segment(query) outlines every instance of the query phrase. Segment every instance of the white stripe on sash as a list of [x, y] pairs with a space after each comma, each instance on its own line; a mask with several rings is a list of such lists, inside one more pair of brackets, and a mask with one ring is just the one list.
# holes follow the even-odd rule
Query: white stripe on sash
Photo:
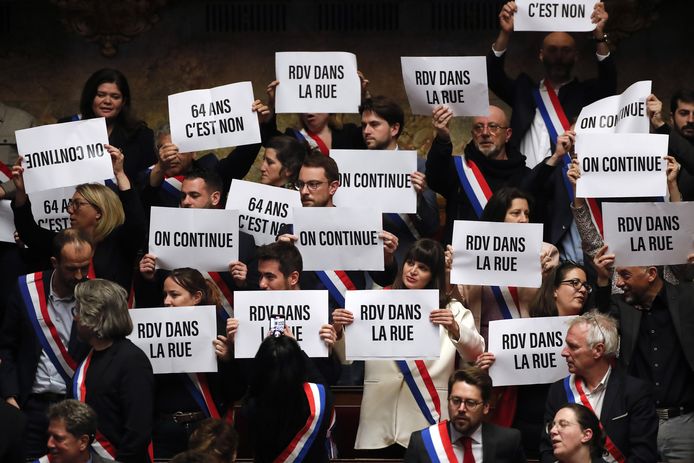
[[304, 383], [304, 390], [309, 404], [310, 410], [309, 416], [304, 426], [292, 440], [289, 445], [273, 462], [278, 463], [302, 462], [306, 456], [318, 433], [318, 431], [325, 416], [326, 409], [325, 396], [325, 390], [323, 385], [311, 383]]

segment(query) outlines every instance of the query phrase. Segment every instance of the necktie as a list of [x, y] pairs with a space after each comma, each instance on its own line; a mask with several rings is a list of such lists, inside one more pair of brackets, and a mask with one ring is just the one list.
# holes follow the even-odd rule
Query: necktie
[[463, 457], [463, 463], [476, 463], [472, 452], [472, 439], [468, 436], [462, 436], [462, 440], [464, 452]]

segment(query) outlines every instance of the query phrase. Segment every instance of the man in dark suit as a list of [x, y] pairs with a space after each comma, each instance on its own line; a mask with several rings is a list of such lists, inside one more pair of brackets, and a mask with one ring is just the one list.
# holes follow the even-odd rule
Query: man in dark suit
[[27, 418], [27, 426], [25, 436], [25, 450], [27, 457], [36, 458], [46, 454], [46, 411], [50, 403], [65, 399], [66, 383], [70, 381], [77, 365], [86, 355], [89, 347], [77, 339], [77, 331], [74, 327], [72, 312], [75, 304], [74, 287], [87, 277], [93, 255], [93, 245], [88, 237], [76, 229], [66, 229], [57, 234], [53, 242], [52, 270], [20, 277], [16, 290], [11, 296], [0, 332], [0, 394], [7, 403], [22, 410]]
[[[545, 421], [550, 423], [558, 410], [568, 403], [579, 403], [591, 408], [600, 421], [607, 436], [606, 449], [616, 460], [620, 454], [630, 462], [657, 462], [657, 441], [658, 422], [650, 386], [643, 381], [625, 374], [622, 369], [612, 367], [618, 353], [619, 339], [616, 321], [612, 317], [596, 312], [590, 312], [571, 320], [566, 337], [566, 344], [562, 352], [572, 375], [554, 383], [550, 388], [546, 402]], [[543, 433], [540, 448], [542, 462], [555, 462], [549, 434]]]
[[658, 448], [660, 459], [694, 461], [694, 357], [694, 311], [691, 306], [694, 299], [694, 283], [684, 282], [674, 285], [662, 279], [662, 269], [654, 266], [634, 267], [615, 267], [616, 286], [624, 293], [612, 295], [610, 281], [615, 255], [607, 253], [608, 248], [604, 245], [593, 258], [598, 274], [598, 288], [596, 301], [601, 312], [607, 312], [619, 320], [621, 339], [619, 360], [628, 373], [650, 384], [653, 388], [656, 408], [659, 420], [658, 439]]
[[426, 463], [434, 461], [457, 461], [462, 463], [479, 462], [526, 462], [521, 443], [521, 435], [518, 430], [500, 427], [482, 421], [489, 411], [489, 401], [492, 389], [492, 381], [487, 372], [476, 367], [467, 367], [453, 373], [449, 381], [448, 392], [448, 410], [450, 419], [420, 431], [412, 433], [404, 461], [408, 463]]

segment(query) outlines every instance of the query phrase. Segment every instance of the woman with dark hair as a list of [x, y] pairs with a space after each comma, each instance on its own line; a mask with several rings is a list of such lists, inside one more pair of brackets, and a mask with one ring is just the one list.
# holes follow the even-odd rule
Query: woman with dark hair
[[188, 443], [188, 449], [203, 453], [211, 456], [215, 463], [233, 463], [236, 459], [238, 445], [239, 439], [238, 434], [232, 425], [222, 420], [210, 418], [203, 420], [191, 436]]
[[74, 294], [76, 301], [73, 313], [79, 337], [91, 345], [92, 349], [85, 360], [76, 369], [72, 385], [72, 393], [74, 398], [91, 406], [98, 414], [98, 431], [93, 447], [100, 455], [126, 463], [149, 462], [148, 449], [152, 428], [153, 376], [151, 364], [145, 353], [126, 338], [132, 331], [133, 327], [127, 305], [127, 292], [117, 284], [101, 278], [80, 282], [75, 288]]
[[[437, 360], [396, 361], [366, 361], [365, 376], [359, 426], [355, 449], [380, 449], [394, 445], [393, 452], [401, 457], [408, 444], [411, 433], [446, 418], [446, 406], [436, 407], [434, 403], [445, 404], [447, 399], [447, 382], [455, 367], [457, 353], [466, 361], [473, 361], [484, 349], [484, 341], [475, 328], [472, 314], [459, 302], [449, 298], [446, 291], [447, 279], [443, 247], [436, 241], [424, 238], [415, 242], [406, 253], [404, 261], [393, 284], [391, 289], [436, 289], [439, 294], [439, 307], [431, 311], [429, 320], [440, 327], [440, 356]], [[336, 309], [332, 315], [338, 333], [342, 334], [343, 327], [354, 322], [352, 313], [344, 309]], [[409, 389], [413, 383], [429, 385], [428, 391]], [[415, 397], [424, 397], [428, 407], [426, 412], [421, 409]], [[430, 394], [431, 389], [436, 389], [436, 398]], [[406, 377], [414, 378], [413, 382], [406, 381]]]
[[602, 463], [606, 461], [602, 458], [604, 450], [605, 437], [600, 427], [599, 420], [591, 410], [580, 404], [570, 403], [558, 410], [553, 421], [547, 424], [547, 431], [550, 436], [553, 448], [554, 456], [559, 463]]
[[289, 328], [285, 327], [284, 335], [266, 337], [261, 344], [255, 357], [255, 366], [248, 393], [248, 402], [244, 411], [249, 421], [252, 444], [254, 451], [254, 461], [263, 463], [276, 461], [313, 462], [319, 463], [329, 461], [325, 443], [333, 408], [333, 402], [330, 390], [316, 372], [314, 366], [293, 337]]
[[144, 121], [136, 119], [132, 113], [132, 109], [130, 88], [126, 77], [119, 71], [115, 69], [104, 68], [97, 71], [90, 76], [84, 86], [80, 101], [81, 119], [87, 119], [105, 117], [110, 145], [118, 148], [125, 156], [124, 168], [127, 176], [134, 182], [139, 182], [138, 175], [157, 161], [153, 131], [149, 129]]
[[271, 138], [265, 145], [265, 149], [260, 170], [261, 174], [260, 182], [267, 185], [293, 188], [296, 181], [302, 164], [304, 159], [310, 152], [307, 144], [296, 139], [285, 135], [280, 135]]
[[592, 292], [592, 288], [588, 283], [587, 273], [584, 267], [572, 261], [564, 261], [549, 272], [543, 280], [541, 288], [530, 306], [530, 317], [564, 316], [579, 315], [584, 311], [589, 296]]
[[530, 212], [533, 208], [534, 202], [532, 198], [529, 194], [518, 188], [512, 187], [503, 187], [492, 195], [483, 210], [480, 220], [490, 222], [530, 223]]

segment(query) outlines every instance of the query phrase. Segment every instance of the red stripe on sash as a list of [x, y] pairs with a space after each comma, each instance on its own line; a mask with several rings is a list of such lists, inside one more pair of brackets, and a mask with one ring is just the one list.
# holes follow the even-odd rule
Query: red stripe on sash
[[37, 295], [39, 299], [41, 313], [45, 323], [50, 332], [51, 335], [59, 349], [62, 356], [73, 371], [77, 368], [77, 364], [70, 354], [68, 352], [66, 347], [62, 341], [52, 320], [48, 312], [47, 301], [45, 295], [44, 283], [42, 277], [38, 277], [35, 281], [37, 291]]
[[441, 414], [441, 406], [440, 399], [435, 387], [432, 379], [425, 364], [423, 360], [415, 360], [415, 363], [424, 383], [425, 384], [430, 395], [435, 409], [438, 414], [440, 420]]
[[320, 151], [323, 155], [328, 156], [329, 154], [329, 149], [326, 144], [318, 135], [311, 131], [307, 129], [304, 129], [305, 133], [311, 137], [314, 140], [318, 147]]
[[478, 167], [475, 162], [471, 160], [466, 160], [475, 177], [487, 200], [489, 200], [493, 194], [486, 180]]
[[233, 292], [222, 278], [219, 272], [208, 272], [209, 276], [214, 282], [220, 290], [229, 303], [230, 306], [233, 307]]
[[555, 91], [549, 82], [545, 78], [544, 83], [546, 90], [559, 119], [563, 129], [566, 131], [570, 128], [570, 124], [561, 104]]
[[[599, 421], [600, 427], [605, 434], [605, 447], [608, 452], [614, 457], [616, 461], [621, 463], [626, 461], [625, 457], [606, 433], [603, 425], [601, 421]], [[580, 400], [584, 406], [588, 408], [594, 413], [595, 412], [592, 406], [586, 396], [581, 385], [581, 381], [577, 376], [575, 379], [575, 384], [576, 388], [579, 393]]]
[[[438, 423], [439, 432], [442, 438], [443, 445], [447, 456], [450, 462], [457, 462], [457, 458], [454, 452], [448, 431], [448, 420]], [[447, 439], [443, 440], [444, 435]], [[468, 463], [467, 461], [462, 463]]]
[[343, 283], [348, 290], [355, 290], [357, 289], [355, 285], [351, 280], [345, 271], [337, 271], [337, 270], [333, 272], [337, 275], [337, 276]]

